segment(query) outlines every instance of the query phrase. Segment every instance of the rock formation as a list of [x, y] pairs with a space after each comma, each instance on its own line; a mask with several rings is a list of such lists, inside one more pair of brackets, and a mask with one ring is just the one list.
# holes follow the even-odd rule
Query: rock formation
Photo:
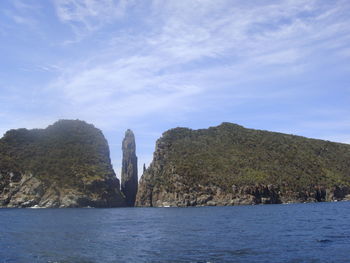
[[134, 206], [138, 187], [138, 175], [137, 164], [136, 147], [134, 134], [131, 130], [127, 130], [122, 145], [123, 158], [122, 162], [121, 183], [121, 191], [125, 196], [126, 202], [128, 206]]
[[175, 128], [164, 133], [161, 138], [157, 141], [153, 161], [143, 174], [140, 180], [136, 203], [137, 206], [188, 206], [221, 205], [260, 204], [350, 200], [350, 145], [306, 138], [297, 136], [265, 131], [248, 129], [235, 124], [224, 123], [218, 126], [207, 129], [195, 130], [184, 128]]
[[119, 181], [116, 177], [111, 164], [108, 145], [101, 131], [93, 126], [82, 121], [74, 120], [61, 120], [45, 129], [27, 130], [28, 129], [9, 130], [0, 141], [0, 207], [30, 207], [34, 206], [45, 207], [112, 207], [125, 206], [125, 201], [120, 191]]

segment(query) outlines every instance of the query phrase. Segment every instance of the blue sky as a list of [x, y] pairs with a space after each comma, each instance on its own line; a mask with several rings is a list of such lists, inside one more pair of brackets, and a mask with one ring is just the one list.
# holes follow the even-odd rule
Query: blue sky
[[239, 124], [249, 128], [270, 130], [341, 142], [350, 144], [350, 2], [346, 0], [323, 1], [301, 0], [262, 1], [258, 0], [139, 0], [54, 0], [50, 1], [28, 0], [0, 0], [0, 135], [11, 128], [43, 128], [59, 119], [81, 119], [93, 124], [103, 131], [110, 145], [112, 160], [116, 173], [120, 174], [121, 152], [121, 142], [126, 129], [131, 128], [136, 136], [139, 167], [151, 161], [156, 139], [167, 129], [179, 126], [197, 129], [217, 125], [225, 121]]

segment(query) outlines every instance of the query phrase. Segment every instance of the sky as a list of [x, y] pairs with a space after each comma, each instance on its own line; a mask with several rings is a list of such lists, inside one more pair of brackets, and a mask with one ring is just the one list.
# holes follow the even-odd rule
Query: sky
[[150, 163], [157, 139], [168, 129], [178, 127], [188, 127], [194, 129], [216, 126], [223, 122], [236, 123], [248, 128], [268, 130], [345, 143], [350, 142], [350, 1], [346, 0], [263, 0], [73, 0], [0, 0], [0, 136], [9, 129], [20, 128], [44, 128], [60, 119], [80, 119], [93, 124], [102, 131], [109, 143], [112, 161], [116, 174], [120, 175], [122, 154], [121, 143], [126, 129], [131, 128], [135, 133], [139, 168]]

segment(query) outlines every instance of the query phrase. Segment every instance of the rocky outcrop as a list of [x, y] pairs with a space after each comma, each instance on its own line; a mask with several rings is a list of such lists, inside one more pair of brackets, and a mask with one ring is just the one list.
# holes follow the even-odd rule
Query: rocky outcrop
[[116, 177], [111, 165], [108, 145], [101, 131], [93, 126], [81, 121], [62, 120], [43, 130], [30, 130], [22, 129], [8, 131], [0, 141], [0, 207], [114, 207], [125, 206], [125, 201], [119, 189], [120, 187], [119, 181]]
[[292, 203], [350, 200], [350, 145], [336, 143], [271, 132], [246, 129], [237, 125], [225, 123], [219, 126], [201, 130], [193, 130], [182, 128], [178, 128], [167, 131], [157, 142], [152, 163], [144, 172], [140, 180], [136, 203], [137, 206], [148, 206], [161, 207], [174, 206], [178, 207], [189, 206], [240, 205]]
[[219, 187], [212, 185], [205, 186], [201, 185], [193, 187], [188, 187], [175, 182], [174, 187], [174, 191], [157, 186], [153, 188], [146, 187], [143, 182], [140, 186], [137, 202], [137, 206], [164, 207], [176, 207], [199, 206], [222, 206], [245, 205], [295, 203], [315, 202], [334, 201], [350, 200], [350, 188], [345, 186], [339, 187], [333, 187], [328, 189], [316, 186], [308, 190], [300, 192], [286, 191], [281, 190], [278, 186], [272, 185], [263, 185], [245, 186], [241, 187], [233, 186], [232, 192], [227, 192]]
[[125, 134], [125, 138], [123, 140], [122, 146], [123, 158], [122, 162], [121, 183], [121, 190], [125, 197], [126, 203], [129, 206], [134, 206], [137, 192], [138, 188], [138, 178], [137, 163], [136, 148], [135, 139], [134, 135], [132, 131], [128, 129]]

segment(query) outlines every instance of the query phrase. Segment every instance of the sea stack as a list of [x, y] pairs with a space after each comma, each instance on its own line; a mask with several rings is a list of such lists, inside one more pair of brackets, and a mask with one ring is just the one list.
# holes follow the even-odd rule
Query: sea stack
[[128, 129], [125, 134], [125, 137], [122, 144], [123, 158], [122, 162], [121, 183], [121, 190], [125, 197], [127, 206], [133, 207], [135, 205], [135, 201], [138, 188], [138, 178], [137, 161], [136, 150], [135, 137], [132, 131]]

